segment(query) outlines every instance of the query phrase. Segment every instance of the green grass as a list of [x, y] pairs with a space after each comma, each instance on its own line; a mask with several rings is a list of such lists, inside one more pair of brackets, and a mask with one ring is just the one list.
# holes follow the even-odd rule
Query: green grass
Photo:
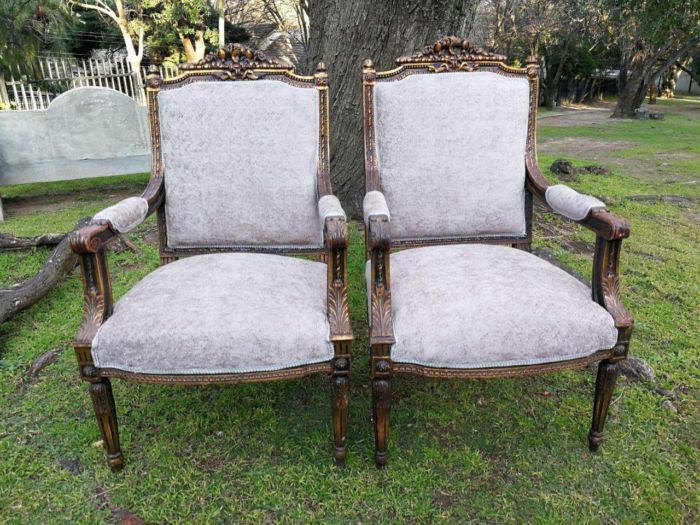
[[[149, 386], [113, 381], [127, 466], [120, 475], [109, 472], [100, 449], [92, 446], [99, 438], [86, 385], [79, 380], [69, 344], [79, 324], [82, 306], [80, 277], [76, 271], [37, 304], [0, 327], [0, 521], [7, 523], [85, 523], [118, 522], [119, 511], [129, 511], [153, 523], [431, 523], [697, 523], [700, 519], [700, 270], [699, 185], [687, 184], [700, 170], [700, 121], [670, 114], [665, 121], [561, 128], [540, 123], [540, 139], [575, 135], [629, 141], [639, 154], [628, 158], [644, 164], [646, 156], [662, 155], [679, 174], [676, 182], [662, 182], [624, 169], [625, 152], [616, 153], [613, 176], [583, 176], [573, 187], [606, 198], [613, 210], [631, 220], [634, 234], [624, 244], [622, 262], [623, 295], [637, 322], [630, 353], [648, 360], [657, 373], [659, 386], [673, 392], [677, 414], [661, 407], [664, 399], [645, 384], [620, 380], [611, 408], [606, 441], [598, 455], [586, 450], [595, 372], [591, 370], [512, 380], [474, 381], [429, 381], [406, 377], [395, 381], [389, 468], [381, 472], [374, 468], [365, 316], [362, 233], [351, 227], [350, 304], [355, 334], [347, 467], [340, 471], [331, 465], [329, 384], [324, 376], [271, 384], [192, 388]], [[58, 210], [11, 217], [0, 229], [24, 235], [68, 229], [78, 219], [116, 200], [80, 182], [80, 199]], [[591, 256], [564, 249], [571, 240], [592, 248], [593, 235], [548, 214], [539, 218], [537, 246], [550, 248], [559, 259], [585, 276], [590, 274]], [[144, 252], [109, 255], [116, 297], [120, 296], [158, 265], [157, 250], [148, 240], [155, 225], [151, 219], [129, 236]], [[0, 286], [32, 276], [49, 254], [47, 249], [0, 255]], [[55, 347], [69, 348], [33, 382], [22, 384], [25, 371], [38, 356]], [[630, 195], [677, 194], [689, 198], [680, 204], [629, 200]], [[138, 191], [145, 181], [138, 177], [121, 181]], [[55, 191], [51, 185], [33, 189], [36, 196]], [[546, 168], [558, 154], [540, 158]], [[72, 193], [73, 183], [63, 183], [63, 194]], [[690, 151], [678, 157], [668, 151]]]

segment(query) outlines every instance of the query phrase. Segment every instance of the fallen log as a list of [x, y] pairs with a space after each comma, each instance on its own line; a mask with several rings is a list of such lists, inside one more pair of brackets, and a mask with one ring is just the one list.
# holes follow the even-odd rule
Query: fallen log
[[[0, 290], [0, 324], [18, 312], [29, 307], [40, 299], [58, 283], [66, 273], [72, 270], [78, 263], [78, 256], [71, 251], [69, 241], [70, 235], [65, 235], [42, 268], [36, 275], [27, 281], [11, 288]], [[77, 222], [76, 230], [90, 223], [90, 217], [84, 217]]]
[[53, 246], [57, 245], [66, 237], [66, 233], [51, 233], [45, 234], [35, 237], [17, 237], [11, 234], [5, 233], [0, 233], [0, 251], [13, 250], [18, 250], [42, 246]]

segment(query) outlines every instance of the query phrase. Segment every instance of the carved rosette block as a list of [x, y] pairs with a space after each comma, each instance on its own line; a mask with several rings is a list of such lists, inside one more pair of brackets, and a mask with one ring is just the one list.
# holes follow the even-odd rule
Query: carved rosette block
[[316, 86], [321, 87], [328, 87], [328, 76], [326, 67], [323, 62], [319, 62], [317, 66], [316, 71], [314, 75]]
[[162, 78], [159, 67], [153, 64], [149, 66], [147, 71], [146, 84], [148, 90], [159, 90], [162, 84]]

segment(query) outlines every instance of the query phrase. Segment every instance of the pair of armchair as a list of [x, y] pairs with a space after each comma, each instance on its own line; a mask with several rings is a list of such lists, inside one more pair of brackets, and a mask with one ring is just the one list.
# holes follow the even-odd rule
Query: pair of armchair
[[[88, 382], [111, 468], [123, 466], [111, 378], [167, 384], [239, 383], [284, 379], [324, 372], [331, 377], [334, 460], [342, 465], [346, 455], [351, 330], [347, 296], [347, 218], [337, 198], [332, 195], [329, 171], [328, 78], [321, 64], [312, 78], [296, 75], [290, 66], [236, 44], [193, 65], [182, 65], [179, 77], [164, 81], [153, 68], [147, 78], [153, 160], [151, 181], [141, 197], [131, 198], [101, 212], [72, 238], [72, 249], [80, 255], [85, 293], [85, 316], [74, 344], [82, 378]], [[404, 373], [440, 378], [480, 378], [512, 376], [578, 367], [600, 360], [589, 445], [593, 451], [599, 446], [619, 360], [625, 359], [633, 324], [619, 298], [618, 265], [621, 240], [630, 233], [626, 222], [610, 213], [602, 202], [560, 185], [550, 186], [538, 168], [534, 144], [539, 70], [533, 61], [523, 69], [506, 66], [502, 56], [484, 52], [455, 37], [447, 37], [409, 57], [398, 58], [396, 70], [377, 72], [369, 60], [363, 66], [366, 192], [363, 204], [368, 259], [366, 269], [377, 465], [386, 465], [392, 376]], [[597, 232], [592, 290], [561, 270], [529, 253], [533, 194], [557, 212]], [[113, 305], [105, 247], [117, 234], [131, 230], [153, 212], [158, 213], [161, 265]], [[318, 261], [280, 255], [317, 254]]]

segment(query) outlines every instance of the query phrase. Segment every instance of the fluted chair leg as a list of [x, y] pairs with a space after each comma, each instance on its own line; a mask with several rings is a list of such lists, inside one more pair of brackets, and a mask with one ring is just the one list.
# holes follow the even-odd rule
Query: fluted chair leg
[[106, 451], [107, 460], [108, 464], [114, 472], [122, 469], [124, 462], [119, 440], [119, 435], [116, 411], [110, 380], [105, 378], [91, 384], [89, 389], [92, 399], [97, 421], [101, 431]]
[[387, 464], [388, 456], [387, 450], [388, 446], [389, 421], [391, 400], [391, 387], [389, 377], [373, 379], [373, 411], [375, 426], [375, 459], [377, 467], [381, 468]]
[[347, 431], [348, 409], [348, 377], [345, 375], [334, 375], [332, 378], [332, 423], [334, 435], [334, 461], [337, 466], [344, 466], [347, 453]]
[[597, 451], [603, 440], [603, 430], [617, 377], [618, 375], [618, 367], [616, 363], [608, 361], [603, 361], [599, 364], [596, 384], [592, 422], [588, 438], [589, 444], [589, 449], [594, 452]]

